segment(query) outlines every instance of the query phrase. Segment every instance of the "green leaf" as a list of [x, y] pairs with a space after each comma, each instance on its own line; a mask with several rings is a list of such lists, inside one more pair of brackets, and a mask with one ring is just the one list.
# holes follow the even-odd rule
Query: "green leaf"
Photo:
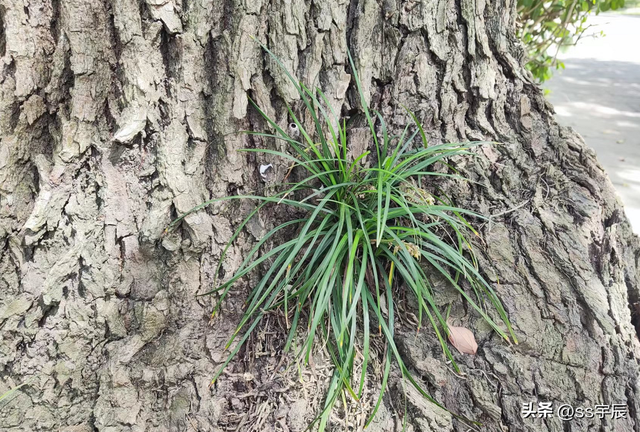
[[[290, 79], [302, 99], [302, 114], [287, 106], [288, 117], [300, 129], [300, 138], [294, 139], [252, 101], [254, 108], [265, 120], [272, 132], [242, 132], [287, 143], [287, 150], [244, 148], [244, 152], [261, 153], [290, 162], [300, 170], [301, 181], [273, 186], [265, 197], [255, 193], [216, 198], [195, 207], [172, 222], [167, 230], [178, 229], [184, 219], [211, 204], [240, 200], [258, 201], [256, 205], [236, 228], [220, 256], [214, 285], [207, 294], [217, 294], [214, 313], [223, 312], [223, 303], [235, 286], [246, 282], [249, 276], [255, 275], [242, 317], [227, 344], [231, 352], [212, 379], [213, 384], [258, 328], [266, 314], [282, 314], [289, 334], [283, 340], [283, 351], [301, 363], [309, 363], [314, 352], [321, 349], [328, 354], [334, 367], [322, 409], [312, 423], [322, 432], [328, 427], [331, 413], [336, 404], [360, 403], [369, 395], [365, 390], [369, 365], [373, 360], [372, 341], [376, 334], [385, 342], [379, 361], [383, 366], [381, 390], [366, 421], [368, 426], [380, 408], [393, 367], [428, 400], [442, 407], [423, 387], [404, 363], [394, 340], [397, 312], [394, 295], [400, 289], [416, 299], [418, 328], [427, 323], [436, 336], [445, 360], [450, 361], [454, 371], [461, 371], [449, 349], [447, 320], [434, 299], [436, 287], [430, 278], [436, 276], [449, 282], [475, 315], [481, 318], [505, 341], [517, 340], [506, 312], [494, 289], [482, 274], [467, 235], [479, 235], [469, 221], [487, 219], [475, 211], [455, 206], [453, 200], [437, 188], [441, 178], [465, 180], [447, 161], [452, 157], [472, 157], [476, 146], [494, 144], [481, 142], [428, 145], [425, 131], [414, 113], [406, 110], [414, 124], [405, 125], [398, 137], [387, 124], [383, 116], [367, 107], [361, 83], [351, 55], [349, 59], [375, 153], [366, 151], [348, 161], [348, 123], [336, 116], [323, 93], [296, 81], [269, 49], [263, 47]], [[296, 216], [280, 222], [266, 221], [273, 227], [252, 245], [237, 268], [227, 269], [226, 281], [217, 280], [227, 254], [253, 217], [278, 205], [290, 207]], [[548, 70], [548, 62], [533, 68], [539, 74]], [[448, 172], [434, 171], [436, 162]], [[475, 423], [453, 413], [463, 422]], [[487, 307], [491, 307], [496, 313], [490, 316]], [[423, 187], [426, 183], [432, 186], [428, 192]]]

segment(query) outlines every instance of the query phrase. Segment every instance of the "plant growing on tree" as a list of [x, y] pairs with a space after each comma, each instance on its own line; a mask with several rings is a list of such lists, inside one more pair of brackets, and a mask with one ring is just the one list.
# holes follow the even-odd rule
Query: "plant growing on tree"
[[552, 68], [564, 68], [564, 64], [556, 58], [560, 49], [577, 43], [579, 39], [585, 35], [586, 30], [590, 27], [587, 23], [587, 17], [592, 13], [598, 14], [610, 10], [623, 8], [626, 0], [554, 0], [550, 1], [536, 0], [518, 0], [518, 12], [520, 24], [518, 35], [524, 43], [529, 57], [527, 67], [538, 80], [542, 82], [550, 78]]
[[[12, 388], [0, 395], [0, 403], [5, 403], [7, 399], [11, 397], [12, 395], [23, 387], [29, 385], [31, 381], [35, 379], [36, 377], [34, 376], [29, 379], [21, 384], [16, 386]], [[1, 408], [3, 406], [1, 405], [0, 405]]]
[[[205, 202], [174, 221], [172, 227], [189, 214], [218, 201], [250, 199], [260, 203], [238, 227], [223, 252], [216, 273], [220, 270], [225, 254], [248, 221], [267, 205], [288, 205], [307, 212], [305, 217], [285, 222], [268, 232], [252, 249], [232, 277], [206, 294], [219, 294], [213, 314], [217, 313], [234, 284], [262, 264], [268, 264], [268, 269], [248, 297], [244, 314], [227, 348], [239, 339], [225, 362], [213, 378], [214, 383], [267, 313], [278, 310], [284, 313], [289, 330], [283, 352], [289, 352], [303, 322], [306, 330], [301, 348], [295, 353], [307, 362], [321, 339], [335, 366], [323, 410], [316, 419], [320, 431], [325, 430], [332, 408], [337, 400], [349, 394], [356, 402], [362, 399], [370, 356], [371, 337], [382, 337], [386, 342], [382, 388], [367, 424], [376, 414], [387, 386], [392, 362], [396, 364], [403, 376], [428, 400], [437, 403], [419, 384], [405, 364], [394, 341], [394, 289], [401, 285], [416, 298], [418, 321], [431, 326], [454, 369], [460, 371], [446, 342], [451, 335], [445, 318], [435, 303], [432, 279], [425, 268], [446, 279], [478, 314], [505, 340], [517, 342], [504, 308], [491, 286], [480, 273], [467, 234], [475, 232], [465, 217], [483, 218], [470, 210], [453, 206], [447, 197], [431, 195], [421, 187], [427, 177], [463, 178], [458, 175], [433, 171], [433, 165], [454, 156], [471, 155], [470, 149], [483, 143], [454, 143], [429, 146], [421, 125], [415, 116], [409, 112], [415, 123], [415, 132], [407, 126], [400, 136], [390, 136], [383, 117], [367, 107], [356, 70], [351, 60], [353, 75], [371, 134], [373, 154], [367, 151], [350, 161], [347, 155], [348, 142], [345, 122], [332, 122], [336, 118], [320, 89], [314, 92], [293, 78], [276, 57], [265, 47], [293, 83], [313, 121], [313, 130], [307, 130], [292, 110], [288, 108], [298, 138], [294, 137], [253, 104], [276, 133], [246, 132], [263, 138], [283, 140], [289, 144], [293, 154], [265, 149], [246, 149], [242, 151], [264, 153], [290, 160], [307, 173], [303, 180], [285, 185], [281, 191], [269, 196], [246, 195], [226, 197]], [[492, 304], [506, 329], [502, 329], [485, 311], [485, 300]], [[280, 244], [265, 252], [262, 248], [271, 238], [284, 238]], [[371, 168], [362, 164], [369, 156], [373, 161]], [[414, 150], [414, 141], [422, 142], [420, 148]], [[296, 236], [282, 235], [296, 229]], [[353, 375], [356, 369], [362, 370], [358, 377]], [[471, 289], [462, 288], [465, 280]]]

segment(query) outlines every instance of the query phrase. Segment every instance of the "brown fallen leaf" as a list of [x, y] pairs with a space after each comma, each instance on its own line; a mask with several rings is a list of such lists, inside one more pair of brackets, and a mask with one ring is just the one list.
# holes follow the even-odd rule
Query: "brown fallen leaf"
[[463, 327], [459, 327], [449, 326], [449, 339], [452, 344], [460, 353], [464, 354], [468, 354], [475, 355], [477, 351], [478, 347], [473, 333], [468, 329]]

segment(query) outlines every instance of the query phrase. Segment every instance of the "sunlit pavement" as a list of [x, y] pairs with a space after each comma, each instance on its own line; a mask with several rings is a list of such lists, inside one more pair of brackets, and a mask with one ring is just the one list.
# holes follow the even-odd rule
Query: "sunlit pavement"
[[625, 206], [625, 210], [636, 232], [640, 234], [640, 15], [626, 15], [604, 14], [590, 19], [590, 23], [596, 25], [586, 32], [603, 30], [606, 36], [597, 38], [583, 38], [578, 45], [559, 55], [566, 65], [565, 71], [556, 71], [552, 79], [543, 86], [551, 91], [548, 97], [554, 106], [559, 123], [572, 127], [583, 136], [587, 144], [595, 150], [601, 163], [607, 172]]

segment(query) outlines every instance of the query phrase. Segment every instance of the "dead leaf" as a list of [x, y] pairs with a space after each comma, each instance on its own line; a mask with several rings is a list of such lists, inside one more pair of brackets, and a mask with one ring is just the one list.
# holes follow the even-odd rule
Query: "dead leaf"
[[475, 355], [477, 351], [478, 347], [474, 335], [471, 331], [466, 328], [462, 327], [457, 327], [449, 326], [449, 339], [452, 344], [460, 353], [464, 354], [468, 354]]

